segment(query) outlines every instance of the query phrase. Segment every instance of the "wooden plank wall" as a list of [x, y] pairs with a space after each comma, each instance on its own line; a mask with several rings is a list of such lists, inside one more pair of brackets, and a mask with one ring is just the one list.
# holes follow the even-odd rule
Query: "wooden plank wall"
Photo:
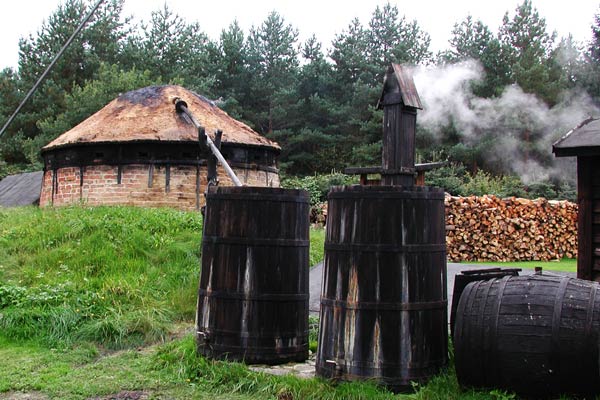
[[577, 277], [583, 279], [600, 281], [600, 157], [596, 156], [580, 156], [577, 161], [578, 191], [578, 252]]
[[590, 165], [591, 169], [591, 182], [592, 188], [591, 192], [592, 198], [592, 236], [591, 240], [592, 246], [592, 267], [593, 273], [592, 279], [596, 280], [600, 279], [600, 157], [594, 157], [591, 161]]

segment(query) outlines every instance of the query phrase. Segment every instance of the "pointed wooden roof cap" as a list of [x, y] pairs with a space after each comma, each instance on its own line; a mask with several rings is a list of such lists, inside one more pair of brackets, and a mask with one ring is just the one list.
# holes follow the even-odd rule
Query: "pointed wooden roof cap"
[[405, 106], [417, 109], [423, 109], [420, 99], [413, 80], [412, 74], [408, 67], [398, 64], [391, 64], [386, 73], [384, 80], [384, 85], [382, 93], [378, 102], [377, 106], [380, 110], [384, 105], [397, 104], [401, 101]]
[[44, 147], [43, 151], [58, 147], [81, 144], [116, 142], [151, 141], [177, 142], [182, 141], [198, 141], [198, 134], [196, 128], [184, 115], [177, 113], [173, 100], [177, 97], [185, 101], [198, 122], [206, 128], [206, 133], [212, 136], [217, 129], [223, 130], [222, 141], [224, 142], [272, 148], [280, 151], [280, 145], [262, 136], [243, 123], [232, 118], [208, 99], [180, 86], [168, 85], [166, 86], [152, 86], [128, 92], [115, 99], [99, 111], [70, 130], [64, 133]]

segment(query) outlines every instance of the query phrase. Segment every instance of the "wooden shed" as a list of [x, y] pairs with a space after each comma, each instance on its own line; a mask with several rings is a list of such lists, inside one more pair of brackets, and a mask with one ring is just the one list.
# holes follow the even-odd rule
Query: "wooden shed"
[[[262, 136], [243, 123], [232, 118], [206, 98], [180, 86], [168, 85], [147, 87], [122, 94], [98, 112], [63, 134], [42, 149], [44, 161], [44, 175], [40, 202], [40, 206], [79, 203], [93, 205], [122, 204], [154, 207], [164, 206], [190, 210], [199, 209], [204, 203], [204, 193], [207, 184], [206, 173], [209, 150], [198, 143], [198, 132], [193, 123], [183, 115], [177, 112], [173, 100], [178, 98], [186, 102], [188, 108], [212, 139], [217, 129], [222, 131], [222, 153], [242, 183], [252, 186], [279, 186], [277, 159], [280, 149], [278, 144]], [[218, 174], [222, 185], [233, 184], [220, 165]]]
[[578, 246], [577, 277], [583, 279], [600, 281], [600, 118], [589, 118], [574, 129], [570, 131], [553, 145], [553, 151], [556, 157], [577, 157]]

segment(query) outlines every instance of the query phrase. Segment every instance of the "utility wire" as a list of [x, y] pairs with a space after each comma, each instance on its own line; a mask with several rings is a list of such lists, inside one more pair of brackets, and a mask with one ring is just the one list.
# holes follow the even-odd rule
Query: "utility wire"
[[99, 7], [104, 0], [98, 0], [94, 6], [86, 16], [54, 58], [32, 88], [29, 91], [17, 108], [4, 125], [0, 131], [0, 138], [17, 115], [33, 94], [41, 84], [55, 64], [72, 42], [92, 16], [93, 14]]

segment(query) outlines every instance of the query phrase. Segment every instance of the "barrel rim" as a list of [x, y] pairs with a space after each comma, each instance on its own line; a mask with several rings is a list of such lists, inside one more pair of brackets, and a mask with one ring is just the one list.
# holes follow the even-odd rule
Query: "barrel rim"
[[293, 247], [298, 248], [305, 247], [309, 247], [310, 243], [310, 239], [291, 239], [287, 238], [253, 237], [234, 236], [212, 235], [203, 235], [202, 241], [202, 245], [228, 245], [230, 246], [235, 245], [247, 247]]
[[440, 253], [445, 253], [447, 250], [446, 243], [412, 243], [406, 244], [384, 243], [358, 243], [349, 240], [347, 241], [343, 241], [333, 242], [326, 240], [324, 244], [325, 251], [351, 252], [364, 253]]
[[441, 200], [445, 199], [445, 193], [443, 189], [435, 187], [419, 186], [372, 186], [350, 185], [348, 186], [332, 186], [328, 194], [328, 199], [363, 198], [375, 198], [388, 199], [392, 198], [405, 199], [418, 199]]
[[270, 187], [252, 186], [209, 186], [206, 195], [211, 196], [222, 194], [227, 194], [234, 195], [232, 194], [251, 195], [276, 196], [280, 195], [295, 196], [305, 198], [303, 197], [310, 198], [308, 191], [301, 189], [294, 189]]
[[351, 191], [356, 192], [419, 192], [440, 193], [444, 194], [445, 192], [443, 188], [432, 186], [413, 186], [391, 185], [366, 185], [355, 184], [351, 185], [335, 185], [330, 188], [330, 192], [347, 192]]

